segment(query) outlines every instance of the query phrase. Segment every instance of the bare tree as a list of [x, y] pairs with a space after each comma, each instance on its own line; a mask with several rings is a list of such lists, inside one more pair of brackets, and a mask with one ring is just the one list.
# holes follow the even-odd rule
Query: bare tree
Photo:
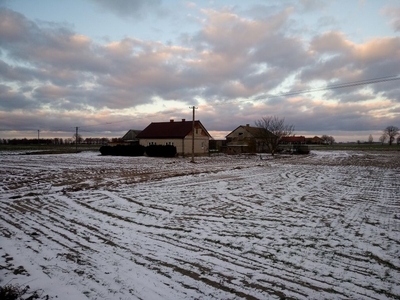
[[368, 143], [372, 144], [373, 142], [373, 137], [370, 133], [368, 140]]
[[76, 133], [73, 135], [73, 139], [76, 141], [74, 142], [80, 144], [82, 143], [84, 139], [83, 139], [82, 135], [78, 134], [80, 133], [76, 134]]
[[380, 136], [379, 140], [383, 146], [383, 144], [384, 144], [387, 138], [387, 135], [384, 133]]
[[290, 124], [286, 124], [284, 118], [280, 118], [276, 116], [268, 116], [255, 121], [256, 127], [260, 128], [260, 136], [263, 141], [273, 156], [277, 149], [280, 141], [282, 137], [292, 135], [294, 132], [294, 125]]
[[323, 143], [332, 145], [335, 141], [334, 137], [333, 136], [323, 135], [322, 134], [321, 139], [325, 142]]
[[399, 133], [399, 128], [394, 126], [389, 126], [384, 129], [383, 133], [388, 137], [389, 145], [393, 145], [392, 144], [395, 139], [395, 138]]

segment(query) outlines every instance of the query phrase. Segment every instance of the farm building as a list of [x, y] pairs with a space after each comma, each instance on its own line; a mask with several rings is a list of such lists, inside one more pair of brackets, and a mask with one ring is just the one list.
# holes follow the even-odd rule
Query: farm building
[[[249, 124], [241, 125], [234, 130], [226, 136], [226, 152], [229, 154], [252, 153], [258, 153], [267, 151], [266, 142], [266, 136], [265, 138], [266, 131], [262, 128], [249, 126]], [[273, 133], [268, 132], [269, 136], [273, 136]]]
[[138, 143], [139, 141], [137, 137], [137, 135], [142, 131], [140, 130], [134, 130], [132, 129], [128, 131], [122, 138], [123, 141], [131, 143]]
[[[141, 132], [137, 135], [140, 145], [146, 146], [153, 145], [172, 145], [176, 147], [178, 155], [188, 155], [192, 153], [192, 142], [193, 134], [192, 130], [193, 122], [182, 119], [182, 121], [175, 122], [173, 119], [168, 122], [154, 122], [149, 125]], [[194, 121], [194, 151], [195, 155], [199, 155], [208, 154], [209, 146], [209, 140], [212, 138], [208, 132], [199, 120]]]
[[303, 136], [285, 136], [281, 138], [280, 143], [281, 144], [306, 144], [306, 138]]
[[317, 136], [315, 136], [311, 138], [306, 138], [306, 143], [309, 144], [323, 144], [325, 143], [323, 139]]

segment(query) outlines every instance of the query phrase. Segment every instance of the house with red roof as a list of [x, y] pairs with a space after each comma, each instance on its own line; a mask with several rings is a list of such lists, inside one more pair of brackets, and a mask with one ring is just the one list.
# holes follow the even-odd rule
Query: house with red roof
[[281, 138], [280, 143], [281, 144], [305, 144], [306, 142], [306, 138], [303, 136], [285, 136]]
[[311, 138], [306, 138], [306, 143], [309, 144], [324, 144], [324, 140], [321, 138], [317, 136], [315, 136]]
[[209, 140], [213, 138], [211, 136], [201, 122], [197, 119], [194, 123], [194, 133], [193, 130], [193, 122], [183, 119], [180, 121], [176, 121], [172, 119], [168, 122], [154, 122], [149, 125], [136, 136], [139, 141], [140, 145], [146, 146], [153, 145], [172, 145], [176, 147], [178, 155], [183, 155], [183, 156], [192, 154], [192, 140], [194, 134], [194, 155], [201, 155], [208, 154], [209, 146]]

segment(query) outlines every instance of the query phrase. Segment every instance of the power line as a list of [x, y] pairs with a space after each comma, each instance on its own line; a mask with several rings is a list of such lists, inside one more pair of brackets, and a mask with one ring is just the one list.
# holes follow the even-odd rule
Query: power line
[[398, 75], [391, 75], [393, 76], [388, 76], [375, 78], [344, 83], [338, 84], [334, 84], [319, 88], [310, 89], [294, 91], [275, 95], [269, 95], [266, 97], [281, 97], [301, 94], [329, 90], [350, 87], [364, 85], [375, 83], [385, 82], [389, 81], [400, 80], [400, 76]]
[[[311, 89], [299, 90], [285, 93], [270, 95], [272, 94], [268, 94], [263, 98], [269, 98], [282, 97], [315, 92], [337, 89], [342, 88], [351, 87], [370, 84], [375, 83], [387, 82], [391, 81], [400, 80], [400, 75], [393, 75], [389, 76], [379, 77], [374, 78], [349, 82], [328, 85], [324, 87], [317, 88]], [[84, 126], [82, 125], [78, 127], [67, 127], [70, 128], [75, 128], [75, 132], [79, 128], [81, 128], [81, 131], [88, 132], [97, 132], [99, 131], [83, 130], [82, 128], [94, 127], [94, 126], [98, 127], [104, 125], [110, 125], [124, 122], [128, 122], [128, 120], [122, 120], [120, 121], [116, 121]], [[73, 130], [65, 129], [57, 129], [53, 130], [49, 129], [47, 130], [43, 130], [41, 131], [56, 132], [69, 132]], [[248, 102], [251, 100], [232, 100], [215, 104], [213, 105], [218, 105], [225, 104], [229, 102]], [[157, 113], [153, 113], [144, 117], [134, 117], [134, 119], [140, 119], [152, 117], [157, 115]], [[40, 130], [38, 130], [38, 140], [39, 138], [39, 134]], [[194, 105], [193, 107], [189, 107], [194, 110]], [[261, 97], [257, 97], [259, 101]]]

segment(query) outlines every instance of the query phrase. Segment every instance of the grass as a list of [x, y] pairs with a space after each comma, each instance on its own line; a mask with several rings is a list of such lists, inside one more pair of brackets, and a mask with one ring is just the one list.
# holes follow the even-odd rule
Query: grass
[[38, 151], [42, 153], [54, 154], [61, 153], [72, 153], [78, 151], [78, 152], [83, 151], [99, 151], [101, 145], [78, 144], [77, 148], [74, 144], [62, 145], [47, 145], [43, 144], [35, 145], [20, 145], [0, 144], [0, 151], [17, 151], [36, 152]]
[[368, 144], [346, 143], [337, 143], [339, 144], [327, 145], [308, 145], [310, 150], [347, 150], [368, 151], [400, 151], [400, 145], [395, 144], [391, 145], [385, 144], [384, 145], [380, 144]]
[[[77, 148], [74, 144], [62, 145], [47, 145], [43, 144], [35, 145], [18, 145], [0, 144], [0, 151], [20, 151], [35, 152], [39, 151], [42, 153], [52, 154], [67, 153], [73, 153], [77, 151], [99, 151], [101, 145], [79, 144]], [[369, 151], [400, 151], [400, 145], [395, 144], [391, 145], [385, 144], [384, 145], [378, 144], [368, 144], [346, 143], [339, 143], [332, 145], [308, 145], [310, 150], [346, 150]]]

